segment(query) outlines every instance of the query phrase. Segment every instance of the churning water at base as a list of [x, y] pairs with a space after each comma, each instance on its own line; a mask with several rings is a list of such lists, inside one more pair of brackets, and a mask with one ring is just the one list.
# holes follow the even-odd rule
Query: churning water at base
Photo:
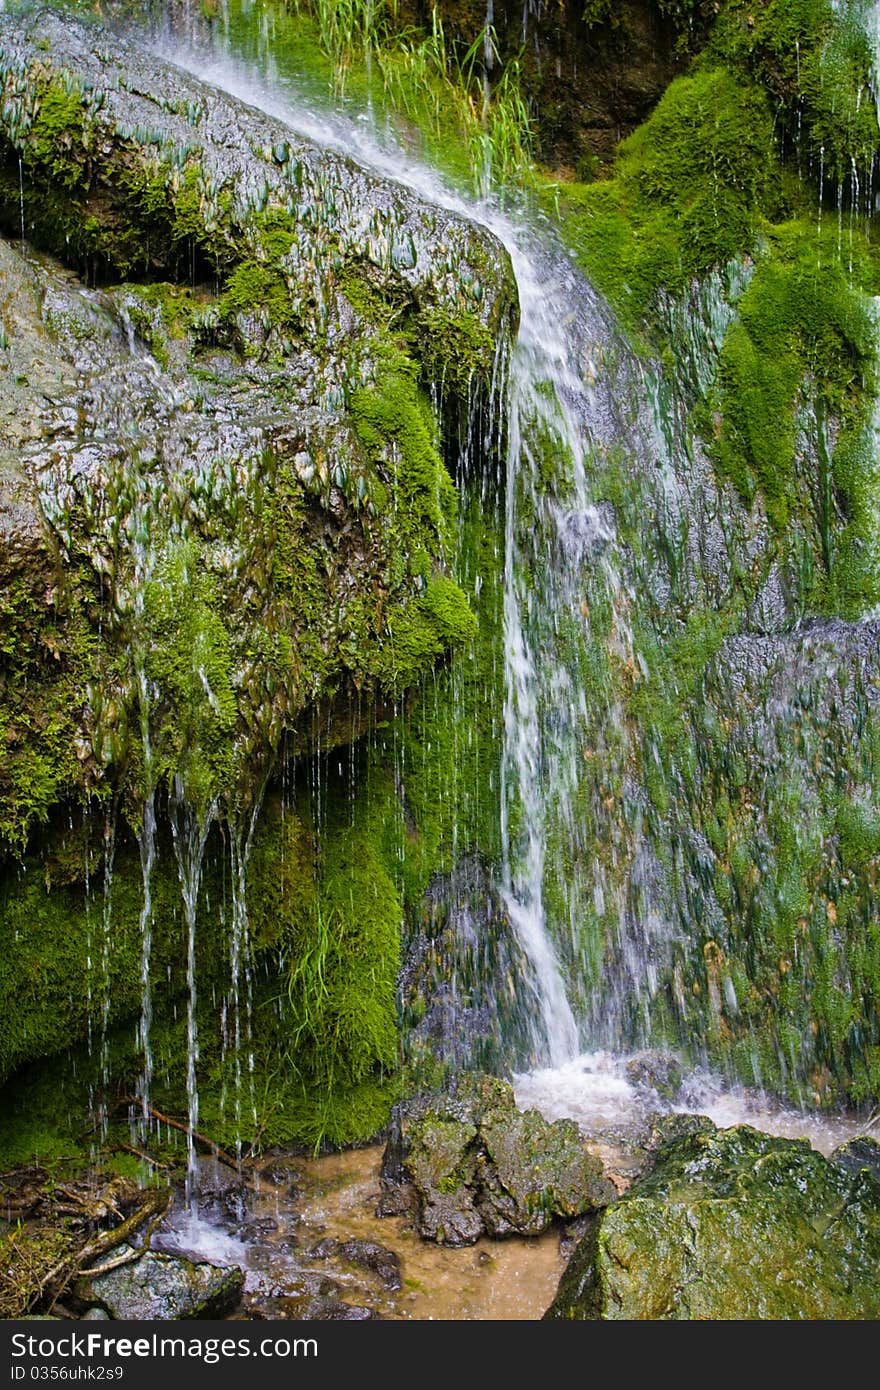
[[674, 1100], [664, 1099], [648, 1086], [632, 1083], [626, 1069], [639, 1057], [595, 1051], [576, 1057], [559, 1067], [535, 1069], [514, 1077], [515, 1096], [520, 1109], [536, 1108], [547, 1120], [574, 1119], [588, 1137], [633, 1143], [644, 1130], [646, 1122], [652, 1114], [699, 1114], [710, 1118], [720, 1129], [745, 1124], [774, 1136], [806, 1140], [826, 1157], [839, 1145], [859, 1135], [877, 1133], [880, 1115], [872, 1122], [856, 1116], [801, 1111], [774, 1102], [772, 1097], [743, 1087], [731, 1086], [703, 1069], [684, 1074]]

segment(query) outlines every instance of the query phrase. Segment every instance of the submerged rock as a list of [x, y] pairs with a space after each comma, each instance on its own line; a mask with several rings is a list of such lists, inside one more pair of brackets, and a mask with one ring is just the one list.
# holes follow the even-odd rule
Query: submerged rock
[[662, 1099], [670, 1101], [675, 1100], [680, 1091], [682, 1080], [682, 1069], [677, 1059], [667, 1054], [655, 1051], [643, 1051], [634, 1056], [626, 1063], [626, 1075], [631, 1084], [637, 1088], [652, 1090]]
[[131, 1320], [166, 1320], [222, 1317], [236, 1306], [243, 1291], [244, 1275], [239, 1267], [224, 1268], [205, 1262], [194, 1262], [180, 1256], [147, 1251], [137, 1260], [92, 1278], [84, 1275], [77, 1293], [82, 1298], [91, 1298], [113, 1318]]
[[382, 1284], [389, 1290], [398, 1290], [401, 1286], [401, 1268], [400, 1259], [396, 1252], [375, 1242], [360, 1239], [338, 1240], [332, 1237], [325, 1237], [309, 1250], [309, 1257], [318, 1260], [332, 1259], [343, 1261], [375, 1273]]
[[706, 1120], [690, 1134], [674, 1130], [656, 1152], [654, 1165], [621, 1200], [594, 1216], [564, 1274], [546, 1319], [812, 1319], [868, 1319], [880, 1316], [880, 1291], [876, 1276], [880, 1254], [880, 1185], [866, 1172], [851, 1173], [824, 1158], [805, 1141], [774, 1138], [746, 1126], [718, 1131]]
[[454, 1094], [418, 1096], [395, 1107], [380, 1179], [385, 1193], [378, 1212], [385, 1215], [400, 1209], [400, 1184], [410, 1184], [416, 1193], [416, 1227], [424, 1238], [452, 1246], [472, 1244], [481, 1236], [534, 1235], [546, 1230], [556, 1218], [572, 1218], [615, 1200], [615, 1189], [604, 1178], [600, 1162], [588, 1152], [574, 1121], [547, 1122], [534, 1110], [519, 1112], [509, 1083], [485, 1075], [471, 1074], [462, 1077]]

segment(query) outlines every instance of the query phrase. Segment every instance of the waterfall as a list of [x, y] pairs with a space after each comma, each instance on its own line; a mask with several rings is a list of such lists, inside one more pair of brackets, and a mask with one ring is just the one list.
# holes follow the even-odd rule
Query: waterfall
[[[266, 112], [323, 147], [341, 151], [427, 200], [488, 227], [510, 252], [522, 310], [517, 341], [499, 356], [489, 420], [477, 467], [503, 453], [491, 524], [502, 575], [501, 642], [494, 646], [493, 718], [500, 749], [489, 783], [496, 820], [490, 892], [505, 908], [492, 919], [515, 945], [505, 984], [521, 1010], [528, 1066], [555, 1070], [581, 1086], [588, 1048], [618, 1053], [660, 1038], [669, 1048], [693, 1041], [694, 1057], [746, 1009], [734, 916], [740, 892], [773, 923], [824, 911], [824, 882], [794, 915], [792, 884], [806, 881], [808, 845], [795, 844], [779, 868], [778, 833], [761, 796], [780, 790], [772, 814], [783, 820], [782, 735], [795, 726], [801, 670], [784, 671], [787, 610], [775, 627], [758, 612], [788, 580], [771, 572], [751, 611], [723, 611], [738, 584], [737, 564], [755, 571], [773, 553], [692, 435], [673, 375], [687, 376], [691, 397], [709, 395], [721, 348], [750, 272], [727, 266], [667, 309], [675, 366], [666, 376], [630, 351], [607, 307], [547, 228], [485, 200], [469, 202], [371, 131], [369, 122], [305, 108], [230, 62], [176, 48], [167, 56], [194, 75]], [[247, 821], [231, 821], [229, 854], [231, 910], [225, 955], [232, 979], [223, 999], [223, 1030], [238, 1134], [254, 1106], [251, 945], [246, 903], [246, 877], [260, 795]], [[219, 813], [215, 802], [198, 815], [175, 782], [169, 808], [186, 923], [188, 1195], [192, 1195], [199, 1114], [196, 915], [207, 837]], [[143, 880], [139, 1099], [146, 1118], [153, 1065], [150, 1046], [151, 878], [157, 851], [149, 750], [149, 690], [144, 687], [146, 800], [139, 839]], [[406, 805], [405, 713], [392, 726], [394, 785]], [[320, 743], [312, 766], [314, 823], [319, 837], [328, 822]], [[727, 753], [753, 775], [759, 789], [751, 799], [734, 797]], [[780, 687], [790, 678], [786, 705], [762, 705], [760, 661]], [[748, 1036], [734, 1066], [761, 1081], [766, 1062]], [[466, 710], [458, 669], [433, 687], [451, 695], [456, 719]], [[198, 667], [206, 718], [221, 712], [207, 669]], [[797, 1076], [799, 1035], [791, 1025], [782, 1066]], [[738, 698], [753, 675], [757, 713], [739, 718]], [[667, 653], [677, 643], [697, 676], [688, 685]], [[472, 731], [457, 725], [449, 745], [453, 762], [462, 757]], [[721, 609], [707, 666], [699, 642]], [[471, 849], [453, 825], [451, 851], [454, 863]], [[816, 797], [804, 747], [803, 802]], [[828, 435], [822, 504], [829, 514]], [[463, 478], [474, 466], [466, 444], [458, 467]], [[441, 795], [459, 796], [453, 769]], [[715, 720], [715, 744], [705, 732], [702, 715]], [[434, 405], [442, 410], [443, 384], [434, 383]], [[705, 1032], [692, 1038], [687, 1025], [696, 1018]], [[823, 832], [834, 850], [835, 822]], [[748, 876], [760, 857], [762, 878]], [[819, 184], [831, 176], [822, 158]]]
[[[522, 315], [519, 337], [514, 351], [507, 408], [508, 434], [505, 546], [504, 630], [506, 688], [501, 803], [504, 897], [516, 935], [530, 964], [541, 1037], [533, 1035], [535, 1060], [560, 1066], [578, 1051], [578, 1030], [547, 924], [544, 897], [547, 822], [551, 798], [560, 794], [570, 771], [571, 748], [562, 749], [543, 720], [546, 691], [556, 706], [556, 722], [571, 734], [571, 681], [553, 634], [543, 624], [552, 612], [554, 625], [562, 608], [572, 609], [577, 600], [571, 572], [548, 564], [542, 573], [530, 572], [529, 558], [524, 552], [523, 509], [533, 516], [547, 510], [539, 485], [541, 460], [535, 448], [534, 430], [540, 423], [573, 462], [576, 482], [574, 509], [562, 512], [552, 506], [548, 520], [557, 533], [545, 539], [555, 549], [566, 527], [578, 521], [597, 535], [605, 535], [602, 517], [584, 499], [583, 460], [588, 446], [569, 403], [580, 396], [581, 385], [570, 370], [568, 348], [560, 326], [567, 319], [562, 305], [534, 273], [524, 255], [516, 256]], [[511, 826], [521, 821], [518, 834]]]
[[[235, 1094], [234, 1098], [237, 1144], [241, 1149], [242, 1105], [246, 1083], [251, 1119], [256, 1130], [257, 1116], [253, 1082], [254, 1062], [252, 1027], [253, 999], [252, 964], [246, 891], [248, 863], [252, 849], [254, 833], [263, 804], [266, 784], [265, 779], [242, 825], [237, 819], [230, 825], [230, 844], [232, 919], [230, 946], [230, 961]], [[242, 1074], [243, 1049], [246, 1049], [246, 1079]]]
[[[577, 1056], [581, 1042], [570, 993], [579, 962], [579, 892], [573, 889], [561, 921], [549, 921], [546, 900], [548, 878], [559, 892], [567, 849], [547, 846], [551, 822], [573, 843], [579, 836], [578, 798], [585, 796], [584, 751], [587, 727], [594, 715], [571, 667], [572, 645], [590, 640], [589, 606], [585, 598], [585, 570], [613, 619], [607, 641], [613, 660], [635, 662], [627, 614], [632, 599], [617, 565], [612, 510], [591, 500], [589, 459], [625, 441], [648, 452], [656, 447], [649, 427], [632, 424], [633, 402], [642, 385], [631, 368], [619, 365], [614, 380], [602, 363], [628, 357], [608, 308], [575, 270], [564, 250], [537, 240], [526, 223], [508, 215], [490, 201], [466, 202], [427, 167], [409, 162], [396, 146], [386, 147], [363, 123], [294, 105], [289, 95], [225, 58], [174, 48], [163, 55], [192, 74], [281, 120], [307, 138], [355, 157], [361, 164], [412, 189], [422, 197], [489, 227], [511, 255], [520, 297], [520, 326], [507, 377], [505, 411], [507, 428], [505, 542], [503, 746], [499, 813], [503, 849], [499, 888], [530, 973], [524, 989], [534, 1062], [557, 1066]], [[619, 703], [612, 697], [601, 706], [603, 726], [593, 738], [621, 768], [626, 760], [626, 739]], [[617, 890], [598, 861], [588, 864], [588, 899], [610, 909]], [[635, 949], [621, 934], [618, 950], [634, 980], [646, 956], [643, 937], [656, 923], [648, 913]], [[564, 502], [543, 476], [548, 447], [567, 464]], [[614, 1033], [622, 1010], [614, 1003], [604, 1011], [605, 1032]]]

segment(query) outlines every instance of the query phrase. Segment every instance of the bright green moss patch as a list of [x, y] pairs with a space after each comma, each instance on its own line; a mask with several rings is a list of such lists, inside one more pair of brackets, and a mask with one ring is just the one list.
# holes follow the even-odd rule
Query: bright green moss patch
[[[143, 884], [138, 848], [119, 825], [109, 895], [105, 898], [103, 855], [97, 850], [105, 820], [96, 807], [91, 821], [62, 839], [57, 831], [42, 857], [29, 856], [18, 871], [3, 880], [0, 914], [0, 1015], [0, 1078], [29, 1060], [61, 1052], [98, 1030], [108, 997], [110, 1025], [138, 1015], [141, 1004], [141, 976]], [[302, 824], [292, 814], [283, 827], [275, 815], [266, 815], [257, 832], [248, 896], [252, 940], [257, 951], [277, 947], [285, 932], [285, 913], [296, 909], [314, 873], [303, 868], [307, 842]], [[185, 994], [185, 954], [180, 947], [183, 919], [181, 891], [170, 839], [163, 833], [157, 845], [157, 861], [151, 884], [153, 941], [150, 973], [157, 1002]], [[201, 986], [222, 984], [230, 966], [225, 924], [229, 919], [228, 872], [223, 863], [223, 842], [216, 836], [208, 843], [199, 905], [197, 959]]]
[[[860, 426], [866, 386], [873, 380], [874, 326], [868, 298], [854, 287], [836, 249], [836, 229], [819, 237], [810, 224], [790, 223], [770, 231], [769, 244], [738, 306], [738, 317], [724, 339], [716, 384], [708, 405], [717, 412], [715, 430], [708, 429], [712, 454], [723, 475], [731, 479], [748, 502], [760, 488], [773, 524], [782, 531], [797, 504], [795, 469], [797, 438], [796, 406], [814, 392], [845, 433]], [[820, 513], [825, 503], [827, 482], [815, 479], [816, 508]], [[853, 469], [848, 480], [855, 498], [859, 496], [863, 481]], [[839, 504], [845, 516], [851, 504], [841, 476]], [[830, 528], [835, 518], [817, 515], [819, 529]]]
[[232, 787], [234, 779], [234, 737], [238, 710], [232, 682], [232, 654], [226, 614], [220, 613], [220, 590], [216, 579], [204, 567], [195, 544], [170, 549], [143, 588], [144, 631], [141, 635], [145, 675], [159, 695], [148, 715], [153, 728], [160, 777], [180, 776], [189, 802], [202, 814], [211, 800]]
[[464, 646], [476, 633], [476, 621], [463, 592], [454, 581], [443, 575], [437, 575], [428, 579], [423, 594], [389, 614], [387, 644], [379, 661], [383, 684], [389, 688], [403, 689], [412, 685], [420, 673], [440, 659], [451, 648]]
[[52, 806], [82, 783], [82, 765], [78, 753], [85, 751], [77, 742], [77, 725], [83, 701], [82, 693], [95, 656], [96, 641], [86, 616], [86, 600], [75, 582], [47, 603], [45, 575], [17, 576], [0, 589], [0, 677], [4, 694], [0, 707], [0, 741], [5, 751], [0, 763], [0, 850], [23, 850], [33, 825], [46, 821]]
[[36, 95], [35, 110], [29, 141], [28, 165], [37, 167], [54, 182], [72, 190], [79, 182], [79, 163], [88, 147], [86, 116], [87, 102], [85, 94], [76, 88], [68, 88], [52, 80]]
[[588, 185], [563, 185], [559, 193], [564, 233], [598, 286], [614, 303], [628, 326], [636, 328], [660, 287], [676, 293], [694, 277], [726, 262], [755, 240], [758, 211], [779, 180], [770, 109], [762, 90], [719, 67], [707, 67], [672, 82], [651, 117], [620, 145], [612, 180]]
[[855, 871], [864, 870], [871, 862], [880, 859], [880, 807], [872, 801], [851, 799], [842, 803], [837, 816], [837, 826], [841, 862], [845, 869]]
[[880, 594], [880, 458], [875, 421], [869, 418], [860, 428], [852, 427], [838, 443], [834, 452], [832, 468], [834, 485], [845, 502], [845, 523], [837, 540], [834, 576], [835, 607], [845, 618], [857, 618], [877, 605]]
[[[383, 1126], [393, 1097], [398, 1045], [395, 993], [400, 956], [402, 909], [381, 829], [355, 800], [353, 823], [344, 812], [318, 839], [311, 830], [307, 796], [294, 808], [270, 801], [261, 820], [247, 869], [248, 936], [254, 956], [252, 986], [231, 982], [230, 881], [223, 836], [213, 836], [207, 848], [199, 902], [197, 934], [200, 1124], [217, 1141], [233, 1150], [237, 1143], [343, 1144], [367, 1140]], [[11, 1124], [0, 1126], [0, 1158], [9, 1164], [43, 1154], [75, 1153], [94, 1138], [83, 1130], [87, 1092], [98, 1091], [112, 1118], [116, 1098], [134, 1093], [143, 1063], [133, 1026], [140, 1009], [142, 883], [137, 850], [129, 844], [118, 851], [110, 898], [109, 939], [103, 938], [105, 902], [101, 884], [88, 897], [81, 883], [47, 882], [51, 866], [30, 866], [27, 876], [6, 888], [0, 998], [4, 1020], [0, 1072], [4, 1077], [26, 1059], [60, 1053], [85, 1036], [90, 1019], [92, 1044], [24, 1072], [9, 1083], [2, 1107]], [[182, 899], [171, 844], [163, 836], [152, 881], [153, 1100], [166, 1113], [186, 1115], [186, 960], [180, 949]], [[254, 1054], [254, 1067], [229, 1044], [235, 1022]], [[104, 1038], [101, 1020], [108, 989], [110, 1030]]]
[[771, 93], [780, 110], [779, 131], [794, 156], [815, 182], [825, 181], [834, 186], [851, 178], [854, 166], [863, 174], [870, 168], [878, 143], [876, 106], [870, 94], [873, 65], [867, 8], [859, 14], [857, 5], [844, 5], [842, 14], [827, 0], [766, 0], [754, 5], [745, 0], [727, 0], [711, 35], [707, 54], [751, 75]]
[[[563, 233], [638, 345], [653, 351], [659, 341], [668, 356], [676, 347], [662, 339], [669, 326], [660, 309], [712, 269], [756, 261], [754, 273], [741, 297], [693, 418], [722, 479], [730, 480], [747, 506], [760, 496], [780, 545], [794, 526], [809, 537], [817, 576], [809, 582], [809, 602], [852, 618], [874, 606], [880, 596], [880, 498], [873, 424], [867, 413], [875, 382], [876, 331], [870, 298], [880, 287], [876, 254], [866, 228], [864, 194], [879, 136], [870, 82], [870, 57], [859, 25], [835, 15], [825, 0], [778, 0], [751, 7], [734, 1], [723, 8], [707, 47], [688, 75], [673, 82], [648, 120], [620, 145], [611, 179], [590, 185], [562, 185], [557, 192]], [[694, 404], [695, 382], [678, 385]], [[819, 208], [817, 184], [826, 198], [826, 212]]]
[[455, 489], [439, 455], [436, 430], [428, 401], [418, 387], [414, 362], [401, 353], [392, 351], [379, 359], [376, 385], [353, 393], [349, 406], [359, 438], [377, 464], [389, 464], [396, 495], [432, 530], [444, 554], [451, 543], [456, 508]]

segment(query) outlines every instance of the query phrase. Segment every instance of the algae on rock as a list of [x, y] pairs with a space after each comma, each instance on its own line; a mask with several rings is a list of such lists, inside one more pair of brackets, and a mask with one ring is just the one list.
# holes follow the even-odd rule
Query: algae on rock
[[[3, 1072], [86, 1038], [97, 1007], [106, 1051], [114, 1025], [139, 1014], [149, 979], [165, 1000], [188, 987], [174, 945], [183, 928], [163, 819], [168, 798], [186, 798], [205, 833], [196, 973], [220, 992], [252, 988], [228, 977], [262, 955], [288, 994], [268, 1031], [267, 1071], [283, 1063], [293, 1088], [278, 1134], [312, 1144], [329, 1130], [338, 1142], [375, 1132], [384, 1112], [376, 1097], [397, 1060], [394, 997], [402, 909], [396, 884], [366, 841], [323, 825], [317, 847], [304, 810], [253, 824], [274, 770], [356, 740], [475, 632], [475, 617], [452, 572], [458, 500], [430, 392], [437, 385], [455, 419], [478, 410], [516, 317], [516, 290], [507, 254], [489, 233], [359, 169], [104, 30], [44, 13], [0, 16], [0, 220], [18, 235], [23, 195], [27, 244], [0, 243], [4, 284], [0, 361], [9, 429], [2, 447], [2, 733], [9, 753], [0, 776], [0, 833], [11, 862], [6, 875]], [[145, 891], [136, 847], [154, 807], [159, 811], [158, 863], [150, 883], [154, 960], [139, 959], [138, 897]], [[303, 964], [329, 930], [328, 994], [311, 998]], [[249, 876], [246, 904], [226, 877], [234, 846]], [[222, 935], [244, 912], [247, 935], [230, 953]], [[217, 1132], [235, 1123], [218, 1080]], [[309, 1115], [308, 1089], [320, 1069], [327, 1093]], [[338, 1098], [347, 1087], [363, 1110], [357, 1121]], [[93, 882], [101, 882], [105, 907], [95, 909]], [[218, 1038], [218, 1071], [231, 1064]]]
[[651, 1319], [859, 1320], [877, 1318], [880, 1304], [875, 1272], [880, 1252], [880, 1185], [865, 1169], [853, 1174], [811, 1149], [807, 1141], [772, 1138], [746, 1126], [720, 1131], [703, 1118], [682, 1135], [678, 1117], [673, 1117], [668, 1134], [660, 1137], [650, 1170], [618, 1201], [595, 1216], [572, 1257], [545, 1318], [578, 1320]]

